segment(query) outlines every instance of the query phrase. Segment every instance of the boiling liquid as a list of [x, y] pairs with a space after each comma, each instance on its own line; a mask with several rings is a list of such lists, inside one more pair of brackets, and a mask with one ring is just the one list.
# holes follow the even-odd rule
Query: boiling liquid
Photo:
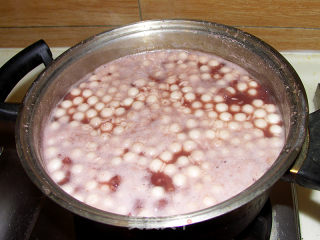
[[124, 215], [148, 217], [153, 216], [165, 216], [191, 212], [212, 206], [233, 197], [251, 185], [267, 171], [279, 155], [284, 143], [284, 133], [281, 116], [268, 91], [256, 81], [242, 68], [215, 56], [193, 51], [175, 50], [163, 50], [127, 56], [103, 65], [79, 81], [78, 85], [74, 86], [53, 111], [50, 119], [44, 131], [43, 144], [43, 154], [47, 171], [52, 178], [63, 190], [84, 203], [106, 211]]

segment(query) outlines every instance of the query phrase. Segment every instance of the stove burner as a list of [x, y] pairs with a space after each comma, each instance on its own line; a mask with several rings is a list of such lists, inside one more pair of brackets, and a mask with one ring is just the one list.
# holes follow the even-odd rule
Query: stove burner
[[238, 236], [233, 239], [236, 240], [254, 240], [252, 239], [259, 240], [266, 240], [270, 239], [270, 236], [272, 224], [272, 208], [271, 204], [270, 199], [269, 199], [259, 214], [251, 224]]

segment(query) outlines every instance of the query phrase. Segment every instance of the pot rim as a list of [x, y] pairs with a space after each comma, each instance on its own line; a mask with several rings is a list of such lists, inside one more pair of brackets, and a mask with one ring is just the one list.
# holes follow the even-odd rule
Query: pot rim
[[[38, 77], [32, 85], [25, 97], [23, 103], [23, 107], [18, 116], [16, 127], [16, 142], [17, 150], [23, 166], [31, 179], [44, 193], [60, 205], [77, 214], [92, 220], [117, 226], [121, 226], [135, 228], [161, 228], [182, 226], [214, 218], [235, 210], [256, 198], [268, 190], [288, 169], [298, 155], [306, 137], [306, 130], [308, 115], [308, 106], [305, 92], [303, 86], [299, 77], [293, 68], [281, 54], [263, 41], [252, 35], [235, 28], [226, 25], [204, 21], [190, 20], [149, 20], [135, 23], [97, 34], [85, 40], [70, 48], [56, 59]], [[288, 135], [287, 140], [278, 158], [268, 171], [259, 179], [249, 187], [235, 196], [221, 203], [205, 209], [190, 213], [164, 217], [130, 217], [106, 212], [87, 205], [75, 199], [64, 192], [49, 177], [37, 159], [36, 154], [30, 144], [25, 144], [32, 140], [32, 135], [29, 122], [33, 111], [33, 107], [37, 105], [39, 95], [33, 93], [40, 91], [44, 87], [46, 78], [52, 74], [64, 64], [69, 61], [70, 57], [76, 54], [86, 54], [88, 46], [93, 42], [98, 45], [107, 39], [110, 40], [140, 31], [153, 31], [162, 29], [183, 30], [192, 30], [201, 31], [211, 35], [217, 32], [224, 32], [228, 37], [232, 37], [238, 41], [250, 44], [261, 51], [275, 61], [281, 62], [282, 70], [295, 82], [293, 88], [297, 90], [297, 95], [299, 100], [297, 105], [291, 107], [296, 114], [291, 116], [290, 122], [292, 123]]]

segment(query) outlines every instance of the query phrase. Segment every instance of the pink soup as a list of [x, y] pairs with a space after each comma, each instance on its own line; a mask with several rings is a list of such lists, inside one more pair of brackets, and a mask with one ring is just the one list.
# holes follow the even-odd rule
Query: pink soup
[[52, 112], [44, 131], [43, 142], [43, 153], [46, 170], [53, 180], [66, 192], [78, 200], [101, 210], [129, 216], [153, 217], [175, 215], [200, 210], [222, 202], [234, 196], [247, 188], [263, 175], [275, 161], [284, 144], [284, 131], [280, 113], [268, 91], [255, 80], [244, 69], [216, 56], [194, 51], [176, 50], [161, 50], [126, 56], [108, 63], [100, 67], [73, 86]]

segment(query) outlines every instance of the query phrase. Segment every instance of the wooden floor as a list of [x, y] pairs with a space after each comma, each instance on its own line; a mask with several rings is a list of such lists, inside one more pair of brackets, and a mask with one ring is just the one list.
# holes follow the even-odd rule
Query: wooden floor
[[39, 39], [44, 39], [51, 47], [62, 46], [71, 46], [92, 35], [117, 27], [142, 20], [155, 19], [197, 19], [218, 22], [236, 27], [253, 34], [280, 50], [311, 49], [320, 50], [320, 0], [279, 0], [275, 1], [269, 0], [231, 0], [227, 1], [207, 0], [106, 0], [53, 0], [49, 1], [27, 0], [0, 0], [0, 47], [24, 47]]

